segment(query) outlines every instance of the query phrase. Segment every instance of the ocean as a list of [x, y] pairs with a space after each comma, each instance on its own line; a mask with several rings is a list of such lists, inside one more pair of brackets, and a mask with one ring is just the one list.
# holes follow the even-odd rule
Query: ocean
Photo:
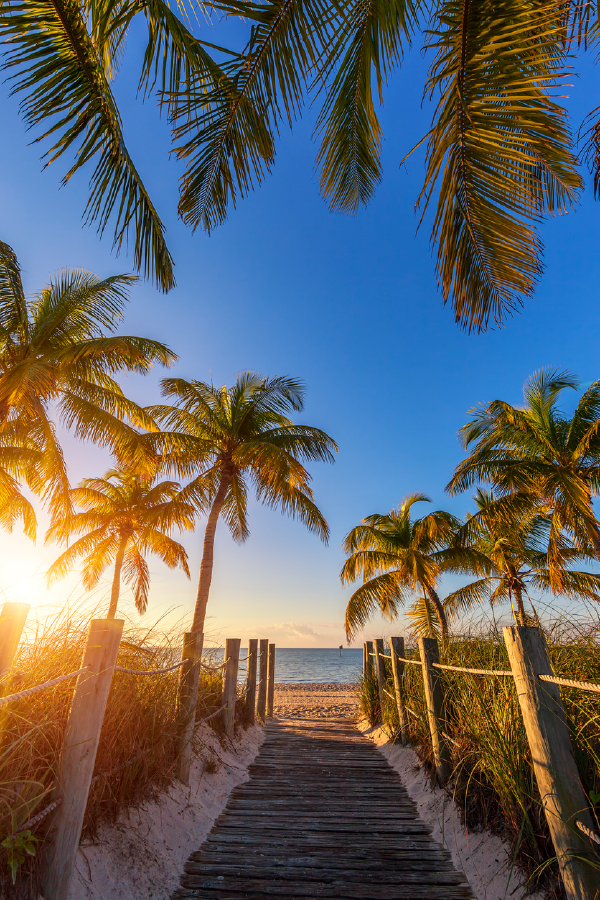
[[[275, 669], [275, 683], [341, 683], [354, 682], [362, 667], [362, 649], [340, 649], [290, 648], [276, 648]], [[239, 681], [244, 680], [246, 672], [246, 662], [241, 662], [239, 669]], [[248, 650], [247, 645], [241, 647], [240, 656], [246, 658]], [[215, 650], [215, 655], [222, 661], [224, 649]]]

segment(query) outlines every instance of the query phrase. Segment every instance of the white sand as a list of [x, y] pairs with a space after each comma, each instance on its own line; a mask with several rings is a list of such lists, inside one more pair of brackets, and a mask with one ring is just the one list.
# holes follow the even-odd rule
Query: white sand
[[512, 860], [509, 846], [498, 837], [487, 831], [467, 832], [461, 821], [459, 808], [447, 793], [433, 784], [421, 765], [418, 757], [413, 748], [390, 744], [386, 735], [380, 728], [371, 729], [363, 720], [358, 727], [361, 732], [372, 739], [394, 769], [400, 776], [410, 796], [416, 804], [420, 818], [433, 827], [432, 837], [451, 852], [455, 867], [464, 873], [477, 900], [521, 900], [527, 896], [531, 900], [543, 900], [542, 893], [527, 894], [523, 877], [516, 868], [511, 872]]
[[[92, 844], [84, 842], [78, 854], [77, 867], [68, 900], [168, 900], [172, 891], [178, 887], [184, 864], [191, 853], [199, 848], [222, 810], [233, 787], [247, 779], [247, 767], [255, 757], [264, 736], [263, 728], [257, 725], [242, 733], [239, 741], [230, 749], [223, 749], [208, 726], [203, 726], [199, 736], [205, 748], [200, 757], [193, 761], [189, 789], [175, 782], [158, 802], [149, 803], [120, 817], [116, 825], [101, 827], [97, 842]], [[204, 760], [211, 756], [211, 747], [217, 757], [218, 770], [212, 774], [204, 772]]]

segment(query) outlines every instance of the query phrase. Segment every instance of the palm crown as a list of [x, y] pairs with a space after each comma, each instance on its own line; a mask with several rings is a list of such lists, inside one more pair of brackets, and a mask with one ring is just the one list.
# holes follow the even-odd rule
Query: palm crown
[[411, 512], [413, 505], [419, 502], [431, 502], [425, 494], [415, 493], [405, 499], [399, 509], [393, 509], [386, 515], [377, 514], [367, 517], [346, 536], [342, 549], [349, 555], [340, 573], [342, 584], [349, 584], [362, 577], [363, 583], [352, 595], [347, 605], [345, 622], [347, 638], [351, 640], [377, 609], [389, 619], [398, 616], [398, 607], [419, 590], [423, 591], [435, 609], [443, 639], [447, 637], [447, 616], [436, 589], [440, 571], [440, 553], [452, 540], [460, 522], [445, 511], [436, 511], [420, 518], [413, 518]]
[[[448, 595], [445, 601], [446, 610], [453, 615], [466, 611], [486, 600], [494, 604], [509, 601], [516, 621], [522, 625], [526, 624], [524, 597], [529, 597], [529, 588], [542, 592], [553, 591], [548, 560], [548, 539], [551, 523], [549, 517], [522, 509], [517, 517], [512, 520], [508, 519], [503, 498], [496, 500], [492, 491], [478, 490], [474, 498], [478, 511], [468, 517], [464, 526], [457, 534], [457, 550], [445, 556], [445, 570], [480, 575], [480, 577]], [[558, 593], [573, 599], [600, 600], [600, 575], [570, 569], [573, 563], [589, 559], [589, 554], [572, 547], [562, 546], [561, 578], [562, 586]]]
[[170, 455], [171, 465], [182, 475], [195, 475], [185, 489], [185, 495], [208, 515], [197, 600], [192, 631], [202, 631], [212, 575], [214, 538], [218, 519], [221, 513], [233, 537], [243, 542], [249, 534], [247, 514], [248, 491], [251, 484], [259, 501], [297, 518], [326, 542], [329, 532], [327, 522], [315, 503], [310, 485], [311, 477], [302, 462], [310, 460], [332, 461], [336, 444], [325, 432], [313, 427], [294, 424], [287, 414], [290, 410], [299, 411], [303, 408], [303, 386], [297, 379], [283, 377], [265, 378], [250, 371], [238, 376], [234, 386], [217, 388], [205, 382], [166, 378], [162, 383], [164, 396], [175, 401], [177, 406], [152, 406], [147, 412], [169, 430], [166, 434], [156, 434], [153, 439]]
[[[575, 203], [582, 185], [566, 112], [556, 95], [569, 73], [575, 48], [596, 46], [599, 33], [589, 5], [578, 2], [548, 4], [425, 2], [409, 0], [312, 0], [303, 3], [280, 0], [221, 0], [216, 6], [221, 14], [249, 26], [247, 46], [226, 51], [198, 38], [164, 0], [69, 2], [62, 0], [4, 0], [0, 8], [0, 32], [7, 48], [4, 61], [27, 124], [52, 141], [46, 155], [51, 162], [67, 152], [74, 158], [63, 180], [68, 181], [81, 167], [93, 165], [86, 216], [104, 230], [114, 212], [116, 246], [121, 247], [133, 231], [136, 264], [167, 290], [175, 281], [160, 219], [125, 144], [120, 114], [111, 87], [131, 28], [143, 23], [147, 36], [138, 85], [145, 96], [155, 91], [162, 105], [167, 103], [178, 158], [186, 163], [178, 210], [186, 223], [210, 229], [224, 220], [228, 207], [261, 182], [274, 163], [276, 140], [283, 118], [291, 124], [309, 93], [322, 100], [316, 128], [322, 192], [333, 209], [352, 212], [370, 200], [382, 176], [381, 156], [382, 132], [375, 107], [393, 70], [399, 67], [405, 51], [423, 28], [430, 65], [423, 95], [436, 100], [431, 127], [420, 143], [426, 143], [426, 176], [419, 201], [426, 207], [433, 195], [438, 196], [431, 237], [437, 244], [437, 268], [444, 300], [452, 302], [458, 322], [475, 330], [502, 319], [532, 293], [542, 270], [542, 246], [536, 227], [542, 215], [562, 212]], [[587, 158], [600, 184], [600, 120], [595, 109], [589, 119]]]
[[531, 377], [524, 386], [525, 405], [518, 408], [499, 400], [472, 410], [469, 421], [460, 431], [465, 448], [475, 445], [470, 454], [457, 468], [447, 490], [455, 494], [478, 482], [492, 483], [497, 496], [507, 498], [504, 508], [528, 506], [550, 514], [548, 564], [552, 586], [558, 592], [564, 588], [563, 565], [563, 550], [573, 544], [584, 554], [590, 545], [600, 560], [600, 531], [591, 500], [600, 492], [600, 381], [595, 381], [583, 394], [572, 416], [568, 417], [558, 407], [557, 400], [564, 389], [577, 387], [577, 380], [568, 373], [543, 370]]
[[141, 438], [135, 426], [151, 428], [155, 425], [144, 410], [128, 399], [112, 376], [121, 371], [146, 372], [156, 363], [169, 366], [177, 357], [163, 343], [143, 338], [111, 334], [123, 317], [128, 288], [136, 279], [126, 274], [103, 279], [83, 270], [63, 271], [29, 301], [25, 297], [18, 262], [12, 248], [0, 242], [0, 430], [8, 425], [43, 454], [44, 477], [37, 480], [45, 493], [51, 493], [55, 502], [65, 498], [68, 487], [62, 454], [50, 416], [51, 407], [56, 402], [63, 423], [74, 428], [77, 437], [90, 439], [124, 457], [139, 456], [142, 451]]
[[82, 510], [65, 519], [54, 521], [47, 534], [47, 541], [64, 541], [77, 534], [82, 535], [52, 565], [47, 574], [48, 584], [67, 575], [79, 559], [83, 557], [83, 584], [88, 591], [94, 588], [108, 565], [114, 562], [114, 574], [108, 618], [115, 618], [120, 590], [121, 574], [133, 590], [136, 607], [141, 614], [146, 610], [150, 581], [149, 571], [145, 556], [155, 554], [169, 567], [181, 567], [189, 577], [187, 554], [182, 546], [169, 536], [173, 529], [192, 529], [194, 524], [194, 507], [183, 498], [179, 484], [172, 481], [157, 482], [155, 475], [119, 467], [107, 472], [103, 478], [84, 479], [78, 487], [71, 490], [71, 501]]

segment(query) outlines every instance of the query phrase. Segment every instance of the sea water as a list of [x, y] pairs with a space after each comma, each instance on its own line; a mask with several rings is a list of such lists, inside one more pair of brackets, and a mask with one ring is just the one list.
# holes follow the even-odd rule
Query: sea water
[[[362, 649], [345, 649], [285, 648], [276, 647], [275, 670], [275, 683], [346, 683], [355, 681], [362, 668]], [[239, 679], [244, 680], [246, 672], [246, 662], [241, 662], [239, 668]], [[242, 658], [248, 655], [248, 646], [242, 646], [239, 653]], [[224, 648], [215, 651], [215, 658], [223, 660]]]

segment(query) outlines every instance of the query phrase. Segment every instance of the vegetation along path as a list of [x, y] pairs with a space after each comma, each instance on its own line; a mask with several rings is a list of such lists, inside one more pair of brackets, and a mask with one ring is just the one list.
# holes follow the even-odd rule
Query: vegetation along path
[[449, 854], [430, 837], [430, 828], [418, 819], [416, 809], [397, 775], [369, 741], [361, 736], [348, 719], [280, 720], [268, 725], [265, 740], [249, 771], [250, 779], [234, 789], [225, 808], [200, 850], [192, 854], [173, 900], [201, 900], [211, 898], [360, 898], [366, 900], [397, 898], [455, 900], [473, 897], [463, 875], [454, 869]]

